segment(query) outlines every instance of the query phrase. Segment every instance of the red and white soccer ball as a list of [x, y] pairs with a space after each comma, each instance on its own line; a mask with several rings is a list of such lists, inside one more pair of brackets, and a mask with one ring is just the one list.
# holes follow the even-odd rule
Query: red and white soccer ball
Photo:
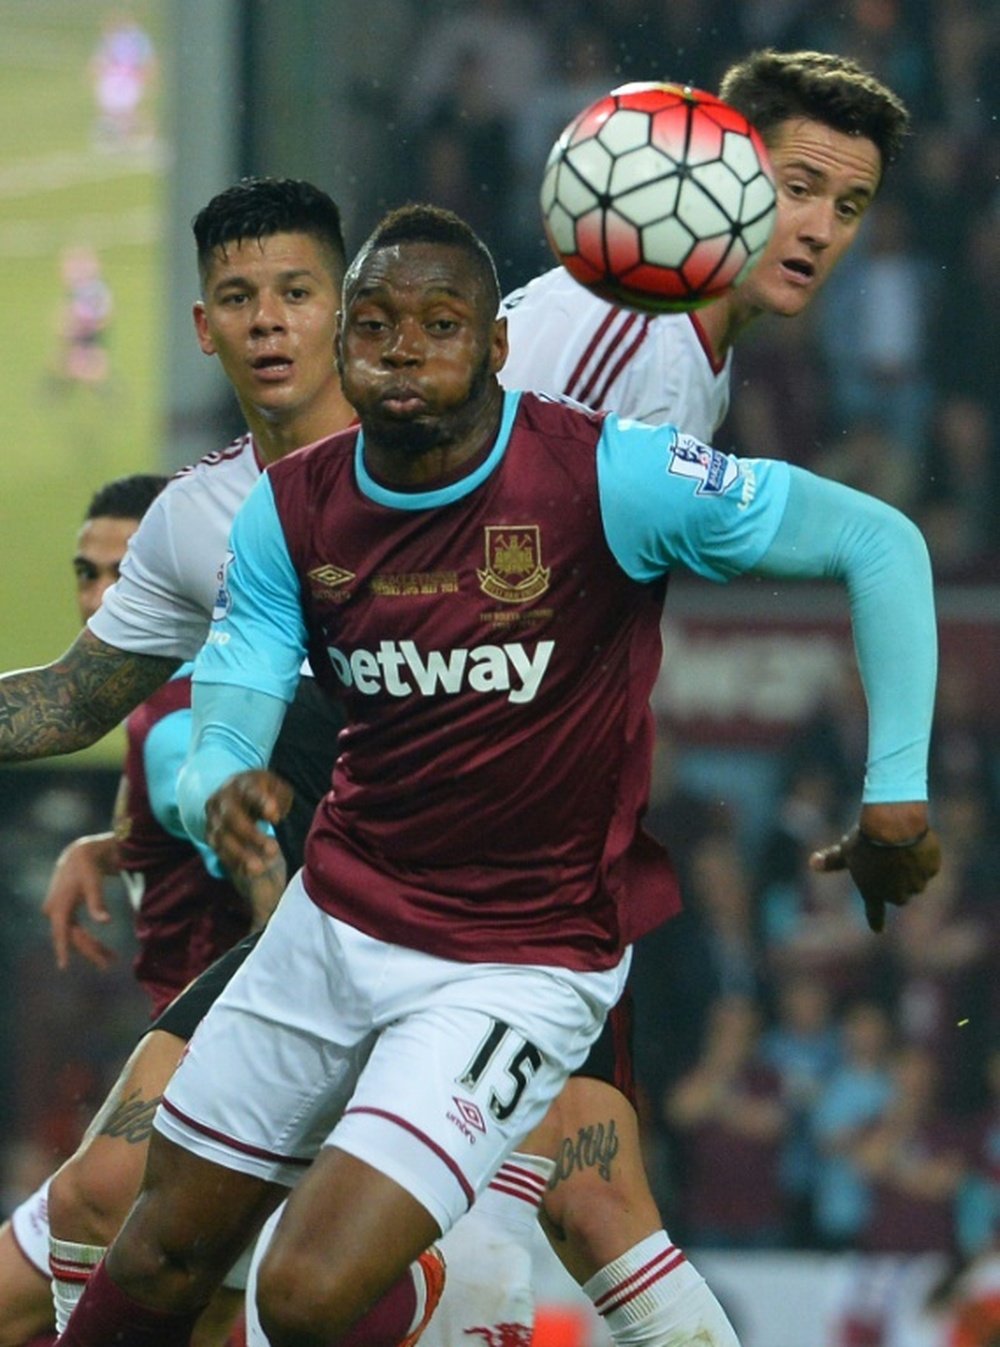
[[687, 311], [716, 298], [746, 277], [768, 242], [775, 218], [775, 191], [765, 147], [756, 130], [742, 115], [710, 93], [677, 84], [633, 83], [618, 88], [589, 106], [564, 130], [549, 155], [540, 192], [545, 235], [559, 260], [576, 280], [610, 302], [649, 312]]

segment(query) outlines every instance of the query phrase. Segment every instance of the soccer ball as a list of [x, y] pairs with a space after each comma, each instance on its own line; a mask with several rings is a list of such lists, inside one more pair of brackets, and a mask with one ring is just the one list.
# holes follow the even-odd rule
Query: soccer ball
[[629, 83], [589, 105], [564, 131], [549, 154], [540, 191], [544, 230], [555, 255], [575, 279], [607, 301], [650, 312], [688, 311], [716, 298], [746, 277], [767, 243], [775, 219], [776, 197], [767, 154], [759, 135], [745, 117], [710, 93], [677, 84]]

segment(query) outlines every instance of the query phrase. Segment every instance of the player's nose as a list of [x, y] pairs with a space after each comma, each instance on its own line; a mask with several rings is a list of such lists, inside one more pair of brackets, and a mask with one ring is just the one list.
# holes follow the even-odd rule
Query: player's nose
[[835, 219], [835, 204], [818, 197], [811, 204], [800, 220], [799, 227], [800, 237], [809, 242], [813, 247], [824, 248], [832, 242]]
[[420, 323], [404, 321], [395, 324], [384, 347], [384, 353], [387, 360], [394, 364], [406, 364], [419, 363], [423, 357], [424, 334]]
[[279, 298], [262, 292], [258, 297], [253, 316], [253, 327], [255, 331], [270, 332], [285, 328], [285, 316], [284, 307]]

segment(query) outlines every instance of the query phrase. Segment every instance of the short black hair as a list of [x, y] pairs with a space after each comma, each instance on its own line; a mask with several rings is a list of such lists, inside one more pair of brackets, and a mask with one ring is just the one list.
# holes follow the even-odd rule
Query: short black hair
[[728, 67], [719, 85], [719, 96], [749, 119], [767, 143], [775, 128], [790, 119], [802, 117], [819, 121], [845, 134], [863, 136], [871, 140], [880, 152], [883, 171], [899, 157], [910, 121], [907, 107], [896, 94], [853, 59], [839, 55], [813, 51], [780, 52], [762, 48]]
[[85, 522], [96, 518], [141, 519], [153, 501], [167, 484], [169, 477], [152, 474], [135, 474], [112, 480], [97, 490], [91, 499], [84, 516]]
[[279, 233], [299, 233], [309, 235], [322, 245], [329, 257], [330, 269], [339, 285], [346, 266], [346, 254], [339, 208], [326, 192], [304, 180], [263, 177], [246, 177], [213, 197], [192, 220], [201, 280], [205, 278], [215, 252], [229, 244], [251, 239], [259, 241]]
[[500, 306], [501, 291], [494, 260], [487, 246], [467, 222], [450, 210], [423, 203], [409, 203], [390, 211], [380, 220], [351, 263], [345, 283], [345, 292], [371, 253], [384, 248], [404, 243], [431, 243], [458, 248], [469, 257], [482, 282], [494, 314]]

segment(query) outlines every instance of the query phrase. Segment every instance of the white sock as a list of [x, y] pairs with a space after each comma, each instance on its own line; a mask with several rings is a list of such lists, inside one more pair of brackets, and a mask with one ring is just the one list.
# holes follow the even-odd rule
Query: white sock
[[447, 1263], [448, 1272], [443, 1296], [420, 1341], [420, 1347], [450, 1347], [462, 1343], [524, 1342], [529, 1339], [534, 1319], [534, 1298], [532, 1286], [532, 1246], [537, 1236], [537, 1215], [554, 1163], [542, 1157], [513, 1152], [472, 1207], [438, 1243]]
[[739, 1341], [720, 1304], [683, 1252], [673, 1245], [663, 1229], [639, 1242], [592, 1277], [583, 1288], [605, 1323], [616, 1347], [739, 1347]]
[[106, 1252], [106, 1248], [57, 1239], [49, 1235], [49, 1261], [57, 1331], [61, 1334], [65, 1330], [70, 1316], [80, 1298], [92, 1272]]

